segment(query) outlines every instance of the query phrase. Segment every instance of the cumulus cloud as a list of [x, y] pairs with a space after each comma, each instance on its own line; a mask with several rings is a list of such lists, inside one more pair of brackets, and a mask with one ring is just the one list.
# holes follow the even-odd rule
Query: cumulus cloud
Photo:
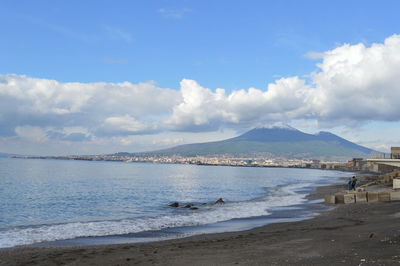
[[43, 129], [39, 127], [29, 126], [19, 126], [15, 128], [15, 132], [17, 135], [18, 136], [24, 139], [35, 142], [43, 142], [47, 140], [47, 135], [46, 130]]
[[31, 78], [26, 76], [12, 75], [0, 75], [0, 94], [2, 97], [2, 102], [9, 100], [13, 102], [14, 108], [23, 113], [31, 112], [44, 114], [48, 113], [61, 115], [80, 111], [81, 109], [91, 97], [94, 91], [94, 87], [90, 86], [86, 87], [79, 83], [67, 83], [63, 84], [53, 80]]
[[268, 90], [264, 91], [253, 88], [246, 90], [242, 90], [234, 91], [230, 94], [226, 94], [224, 89], [217, 89], [214, 93], [209, 89], [201, 87], [196, 81], [184, 79], [181, 83], [181, 90], [183, 102], [173, 108], [173, 115], [166, 120], [166, 124], [175, 130], [190, 131], [214, 130], [225, 124], [233, 126], [241, 124], [251, 125], [265, 121], [271, 121], [286, 120], [306, 114], [308, 108], [305, 105], [309, 88], [304, 81], [296, 77], [291, 77], [278, 80], [274, 83], [268, 86]]
[[317, 71], [310, 74], [307, 81], [297, 76], [281, 78], [268, 85], [266, 89], [251, 88], [228, 92], [220, 87], [214, 90], [202, 87], [198, 82], [188, 79], [182, 79], [179, 90], [160, 88], [153, 82], [134, 84], [129, 82], [113, 83], [81, 83], [77, 82], [67, 83], [12, 74], [0, 75], [0, 136], [18, 136], [22, 138], [40, 141], [51, 139], [67, 141], [86, 141], [109, 137], [118, 137], [125, 140], [125, 146], [135, 141], [128, 137], [143, 134], [152, 134], [162, 131], [180, 131], [191, 132], [214, 131], [221, 128], [244, 128], [277, 121], [303, 120], [316, 121], [326, 127], [330, 125], [348, 125], [368, 121], [398, 121], [400, 110], [398, 102], [400, 98], [400, 35], [389, 36], [383, 43], [372, 44], [369, 48], [363, 44], [345, 44], [331, 50], [319, 53], [320, 60]]
[[385, 40], [383, 44], [374, 44], [368, 47], [362, 44], [351, 45], [346, 44], [329, 51], [317, 54], [323, 60], [318, 66], [319, 70], [311, 74], [311, 82], [307, 82], [299, 77], [282, 78], [269, 85], [266, 91], [253, 88], [235, 91], [227, 95], [223, 89], [218, 89], [214, 92], [201, 86], [194, 81], [186, 80], [181, 81], [182, 103], [174, 107], [172, 116], [165, 122], [176, 130], [212, 130], [224, 124], [232, 125], [252, 125], [268, 121], [288, 121], [292, 119], [315, 119], [325, 126], [334, 125], [353, 125], [357, 123], [374, 120], [383, 121], [398, 121], [400, 109], [398, 102], [400, 98], [400, 35], [393, 35]]
[[109, 117], [105, 119], [103, 124], [100, 129], [103, 133], [111, 135], [125, 135], [146, 134], [155, 133], [157, 130], [157, 124], [151, 124], [139, 121], [133, 117], [127, 115], [119, 116]]
[[6, 75], [0, 75], [0, 93], [2, 104], [1, 106], [11, 100], [13, 108], [2, 108], [2, 111], [8, 112], [4, 109], [13, 109], [18, 108], [12, 112], [32, 113], [43, 115], [69, 115], [77, 113], [82, 114], [86, 112], [106, 114], [111, 114], [130, 113], [136, 115], [148, 115], [161, 114], [170, 109], [172, 105], [180, 100], [179, 93], [173, 90], [158, 88], [153, 81], [135, 84], [129, 82], [113, 83], [107, 83], [103, 82], [95, 83], [82, 83], [76, 82], [68, 83], [64, 83], [52, 80], [33, 78], [22, 75], [8, 74]]
[[321, 71], [312, 74], [312, 78], [315, 84], [316, 89], [310, 103], [316, 111], [319, 118], [323, 120], [334, 120], [341, 119], [362, 121], [369, 120], [382, 120], [391, 121], [399, 119], [400, 106], [397, 104], [400, 97], [400, 35], [393, 35], [385, 40], [384, 44], [374, 44], [370, 47], [366, 47], [362, 44], [352, 45], [347, 44], [330, 51], [325, 52], [322, 63], [318, 65]]
[[90, 141], [92, 137], [82, 133], [77, 133], [65, 134], [51, 131], [47, 133], [47, 137], [54, 140], [69, 141], [73, 141], [77, 142], [84, 141]]
[[89, 141], [92, 139], [92, 135], [85, 129], [80, 127], [71, 127], [73, 128], [67, 127], [63, 128], [47, 127], [41, 127], [35, 126], [26, 125], [22, 126], [18, 126], [14, 129], [17, 136], [27, 141], [34, 142], [42, 143], [51, 140], [72, 142], [76, 142]]
[[[113, 83], [106, 83], [102, 82], [96, 83], [64, 83], [52, 80], [34, 78], [22, 75], [7, 74], [0, 76], [0, 136], [11, 136], [16, 135], [16, 128], [21, 127], [41, 128], [48, 136], [60, 139], [62, 137], [58, 133], [67, 135], [80, 132], [59, 132], [55, 134], [49, 133], [49, 128], [60, 130], [75, 127], [81, 127], [92, 134], [101, 133], [101, 129], [114, 126], [113, 134], [125, 134], [130, 131], [137, 135], [142, 130], [147, 133], [151, 130], [155, 130], [155, 126], [142, 126], [150, 120], [165, 116], [172, 108], [176, 104], [180, 102], [180, 93], [174, 90], [159, 88], [153, 81], [135, 84], [129, 82]], [[72, 139], [71, 135], [62, 139]], [[79, 139], [76, 134], [74, 139]], [[136, 120], [136, 125], [132, 122]], [[85, 132], [85, 136], [90, 135]]]

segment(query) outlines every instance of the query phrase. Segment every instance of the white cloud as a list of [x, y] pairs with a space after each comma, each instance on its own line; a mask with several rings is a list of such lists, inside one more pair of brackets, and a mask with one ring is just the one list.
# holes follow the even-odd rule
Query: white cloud
[[129, 82], [113, 83], [80, 83], [76, 82], [72, 83], [63, 83], [53, 80], [33, 78], [22, 75], [7, 74], [5, 75], [0, 75], [0, 102], [5, 104], [9, 101], [13, 101], [17, 110], [14, 111], [25, 113], [64, 115], [91, 112], [93, 116], [97, 113], [110, 115], [115, 113], [119, 114], [126, 113], [137, 115], [149, 115], [162, 114], [171, 108], [171, 106], [180, 100], [179, 93], [170, 89], [162, 89], [157, 87], [153, 81], [135, 84]]
[[266, 91], [253, 88], [235, 91], [227, 95], [223, 89], [218, 89], [214, 92], [201, 86], [194, 81], [184, 79], [181, 83], [182, 102], [174, 107], [172, 116], [166, 120], [168, 125], [177, 130], [212, 130], [224, 125], [252, 125], [269, 121], [275, 121], [297, 119], [316, 119], [323, 126], [352, 125], [368, 121], [399, 121], [400, 106], [397, 102], [400, 98], [400, 35], [393, 35], [385, 40], [384, 44], [374, 44], [370, 47], [366, 47], [362, 44], [351, 45], [346, 44], [321, 54], [322, 62], [318, 65], [319, 71], [311, 74], [311, 84], [307, 84], [305, 80], [296, 77], [282, 78], [269, 85]]
[[0, 75], [0, 95], [3, 100], [8, 99], [16, 101], [20, 104], [15, 106], [22, 112], [47, 113], [52, 113], [58, 115], [79, 112], [82, 108], [92, 96], [95, 88], [92, 86], [81, 86], [84, 84], [78, 83], [60, 83], [54, 80], [40, 79], [32, 78], [22, 75], [16, 75], [11, 74], [7, 75]]
[[31, 126], [19, 126], [15, 128], [15, 133], [20, 137], [26, 140], [34, 142], [45, 142], [47, 139], [47, 135], [46, 130], [39, 127]]
[[134, 132], [138, 132], [142, 131], [148, 127], [143, 123], [138, 121], [132, 117], [128, 116], [130, 115], [124, 115], [126, 116], [110, 117], [105, 119], [105, 124], [113, 127], [119, 129]]
[[320, 119], [329, 121], [338, 119], [363, 121], [370, 120], [398, 120], [400, 108], [398, 101], [400, 97], [400, 35], [393, 35], [385, 40], [384, 44], [374, 44], [370, 47], [366, 47], [362, 44], [352, 45], [347, 44], [330, 51], [325, 52], [322, 63], [318, 65], [321, 71], [313, 74], [312, 78], [315, 84], [316, 89], [311, 102], [310, 102]]
[[129, 82], [113, 83], [100, 82], [96, 83], [64, 83], [53, 80], [34, 78], [22, 75], [8, 74], [0, 76], [0, 136], [18, 136], [22, 138], [43, 141], [47, 139], [55, 139], [63, 141], [91, 141], [99, 143], [110, 137], [125, 139], [125, 145], [137, 143], [136, 138], [126, 138], [143, 134], [152, 134], [162, 131], [177, 131], [196, 132], [213, 131], [223, 128], [240, 129], [277, 121], [312, 121], [324, 127], [340, 125], [351, 125], [371, 121], [399, 121], [400, 106], [397, 102], [400, 98], [400, 35], [393, 35], [380, 44], [373, 44], [367, 48], [364, 44], [346, 44], [322, 53], [322, 59], [318, 66], [319, 70], [310, 74], [310, 81], [297, 77], [281, 78], [268, 85], [266, 90], [253, 88], [228, 92], [220, 88], [213, 90], [203, 87], [193, 80], [182, 79], [179, 91], [165, 88], [159, 88], [153, 81], [135, 84]]
[[85, 128], [79, 127], [66, 127], [62, 128], [48, 127], [43, 127], [27, 125], [17, 126], [15, 129], [16, 136], [25, 141], [36, 143], [42, 143], [53, 140], [67, 142], [78, 142], [87, 141], [91, 140], [92, 136]]
[[140, 134], [149, 133], [153, 132], [157, 130], [157, 126], [146, 123], [139, 121], [132, 117], [128, 115], [120, 116], [109, 117], [104, 120], [102, 131], [108, 132], [112, 135], [125, 135]]
[[233, 126], [243, 124], [248, 125], [252, 125], [269, 121], [273, 121], [288, 120], [303, 115], [307, 115], [308, 107], [306, 104], [308, 97], [307, 93], [310, 89], [305, 82], [297, 77], [291, 77], [278, 80], [274, 83], [269, 85], [268, 90], [264, 91], [253, 88], [246, 90], [237, 90], [227, 95], [223, 89], [217, 89], [214, 93], [209, 89], [201, 87], [198, 83], [192, 80], [183, 80], [181, 83], [181, 90], [183, 102], [174, 107], [172, 116], [166, 120], [166, 124], [172, 128], [178, 130], [186, 130], [190, 131], [205, 130], [214, 130], [225, 124]]
[[120, 138], [120, 144], [124, 146], [130, 146], [134, 144], [134, 140], [130, 137], [126, 137], [124, 138]]
[[[96, 134], [106, 121], [109, 124], [126, 115], [130, 117], [139, 117], [145, 120], [137, 123], [149, 124], [149, 120], [167, 115], [175, 104], [180, 102], [180, 94], [176, 90], [158, 88], [153, 81], [135, 84], [129, 82], [113, 83], [106, 83], [102, 82], [96, 83], [64, 83], [52, 80], [33, 78], [23, 75], [7, 74], [0, 76], [0, 124], [0, 135], [9, 136], [15, 134], [15, 127], [28, 125], [40, 127], [51, 127], [61, 131], [65, 128], [78, 127], [85, 128], [90, 134]], [[156, 126], [146, 127], [147, 134], [150, 129], [154, 130]], [[139, 133], [137, 126], [135, 133]], [[118, 129], [113, 131], [117, 133]], [[66, 132], [57, 132], [64, 134]]]

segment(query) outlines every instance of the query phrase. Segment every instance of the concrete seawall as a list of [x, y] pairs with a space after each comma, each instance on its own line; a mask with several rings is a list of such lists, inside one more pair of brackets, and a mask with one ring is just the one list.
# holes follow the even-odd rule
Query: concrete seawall
[[325, 204], [350, 204], [355, 203], [378, 202], [400, 201], [400, 191], [393, 191], [389, 192], [351, 192], [337, 193], [333, 195], [325, 195]]

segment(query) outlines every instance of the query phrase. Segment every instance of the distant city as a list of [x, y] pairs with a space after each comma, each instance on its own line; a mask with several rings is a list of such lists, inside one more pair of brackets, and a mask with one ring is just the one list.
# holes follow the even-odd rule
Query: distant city
[[222, 166], [258, 167], [283, 167], [324, 169], [347, 170], [354, 170], [352, 162], [326, 162], [316, 159], [311, 160], [299, 159], [277, 158], [273, 158], [233, 157], [228, 155], [220, 156], [200, 156], [188, 157], [175, 155], [173, 156], [128, 156], [106, 155], [72, 155], [68, 156], [13, 156], [13, 158], [34, 159], [45, 159], [68, 160], [100, 161], [114, 161], [131, 163], [138, 162], [154, 163], [175, 164], [190, 164], [199, 165]]

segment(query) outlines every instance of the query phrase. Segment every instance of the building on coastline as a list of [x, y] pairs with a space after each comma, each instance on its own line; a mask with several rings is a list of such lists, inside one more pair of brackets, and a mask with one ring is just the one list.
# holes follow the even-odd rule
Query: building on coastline
[[400, 147], [391, 147], [391, 159], [400, 159]]
[[366, 160], [367, 162], [367, 167], [369, 171], [380, 173], [387, 173], [400, 169], [400, 147], [391, 147], [391, 152], [388, 157], [387, 154], [383, 154], [383, 156], [376, 156], [376, 158], [371, 158]]
[[348, 162], [349, 166], [349, 167], [354, 170], [357, 171], [367, 170], [367, 161], [363, 158], [354, 158]]

